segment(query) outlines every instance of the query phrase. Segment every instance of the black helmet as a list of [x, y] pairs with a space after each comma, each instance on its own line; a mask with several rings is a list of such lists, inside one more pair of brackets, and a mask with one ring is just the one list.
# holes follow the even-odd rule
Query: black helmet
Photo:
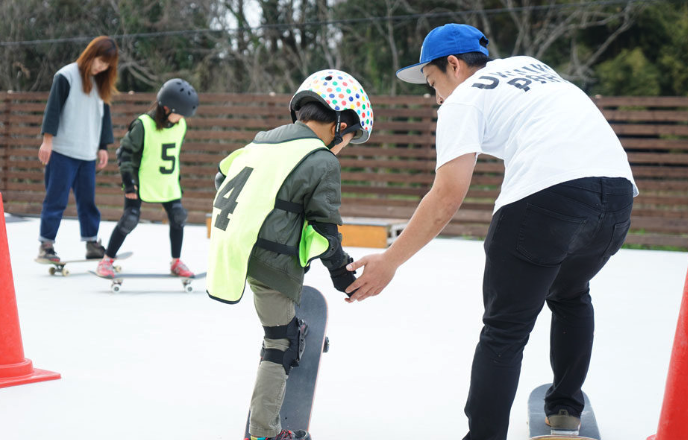
[[180, 114], [185, 117], [189, 117], [194, 115], [199, 103], [198, 95], [194, 88], [185, 80], [177, 78], [166, 81], [159, 91], [157, 96], [157, 100], [159, 105], [168, 107], [172, 113]]

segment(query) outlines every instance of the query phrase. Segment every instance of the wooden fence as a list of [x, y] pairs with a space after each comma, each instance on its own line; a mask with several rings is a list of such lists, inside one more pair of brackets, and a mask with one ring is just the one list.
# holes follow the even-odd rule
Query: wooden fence
[[[612, 125], [628, 154], [641, 194], [636, 200], [628, 243], [688, 248], [688, 98], [670, 97], [602, 97], [593, 99]], [[433, 182], [435, 158], [434, 134], [437, 109], [433, 97], [407, 96], [394, 97], [374, 96], [375, 125], [372, 139], [364, 145], [350, 145], [340, 155], [343, 172], [343, 201], [342, 212], [343, 216], [408, 219]], [[185, 207], [190, 211], [190, 222], [203, 223], [211, 208], [214, 191], [213, 178], [219, 161], [229, 153], [251, 141], [257, 132], [291, 122], [287, 108], [290, 95], [202, 94], [200, 107], [196, 116], [188, 120], [189, 128], [181, 157]], [[0, 93], [0, 188], [7, 213], [39, 215], [44, 194], [43, 168], [37, 158], [41, 124], [48, 93]], [[444, 235], [481, 237], [485, 235], [503, 176], [503, 162], [488, 156], [480, 156], [466, 201], [445, 230]], [[97, 202], [104, 219], [116, 220], [121, 216], [123, 200], [115, 157], [117, 142], [110, 149], [110, 165], [98, 174]], [[146, 110], [154, 98], [154, 94], [121, 94], [116, 97], [112, 107], [115, 139], [121, 139], [130, 121]], [[159, 222], [164, 216], [160, 205], [144, 205], [142, 218]], [[73, 198], [66, 212], [66, 216], [76, 216]]]

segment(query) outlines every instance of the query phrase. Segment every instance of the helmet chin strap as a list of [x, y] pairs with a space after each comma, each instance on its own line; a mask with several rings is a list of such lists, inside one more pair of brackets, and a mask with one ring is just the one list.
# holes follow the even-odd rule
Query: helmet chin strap
[[340, 131], [341, 125], [341, 112], [337, 111], [336, 113], [337, 117], [335, 128], [335, 134], [333, 140], [327, 146], [328, 150], [332, 148], [343, 141], [343, 139]]

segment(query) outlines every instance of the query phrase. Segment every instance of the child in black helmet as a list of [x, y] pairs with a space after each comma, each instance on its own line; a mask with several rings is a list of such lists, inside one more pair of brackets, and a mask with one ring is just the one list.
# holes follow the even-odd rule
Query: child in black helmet
[[180, 259], [183, 237], [183, 229], [188, 215], [181, 202], [182, 192], [180, 184], [180, 165], [179, 156], [186, 132], [186, 118], [194, 115], [199, 103], [198, 95], [193, 87], [187, 82], [181, 79], [171, 79], [162, 86], [150, 111], [140, 116], [132, 122], [117, 151], [118, 164], [120, 168], [125, 195], [124, 212], [112, 233], [105, 255], [98, 265], [96, 274], [106, 277], [114, 277], [113, 263], [120, 248], [126, 237], [138, 224], [142, 202], [161, 203], [166, 211], [169, 219], [172, 260], [170, 270], [172, 274], [182, 277], [190, 277], [194, 275]]

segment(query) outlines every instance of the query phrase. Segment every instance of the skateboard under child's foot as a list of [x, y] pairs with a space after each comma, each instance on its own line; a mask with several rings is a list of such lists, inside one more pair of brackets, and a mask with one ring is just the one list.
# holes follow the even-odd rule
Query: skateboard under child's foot
[[[296, 307], [296, 317], [303, 320], [308, 327], [306, 338], [305, 348], [298, 367], [292, 368], [287, 380], [284, 401], [280, 413], [281, 429], [294, 431], [303, 430], [308, 431], [309, 427], [321, 357], [321, 353], [329, 351], [329, 340], [326, 336], [327, 319], [328, 315], [327, 302], [321, 292], [311, 286], [304, 286], [302, 291], [301, 304]], [[249, 430], [250, 412], [245, 428], [244, 439], [250, 439]]]
[[183, 277], [168, 273], [118, 273], [113, 277], [100, 275], [94, 271], [88, 271], [100, 278], [111, 280], [111, 291], [116, 293], [120, 291], [124, 279], [131, 278], [176, 278], [182, 280], [183, 289], [187, 292], [192, 292], [194, 289], [191, 283], [196, 279], [205, 278], [206, 272], [195, 274], [191, 277]]
[[[57, 261], [53, 261], [46, 259], [36, 258], [35, 261], [40, 264], [49, 264], [53, 266], [49, 268], [50, 275], [55, 275], [57, 272], [63, 276], [68, 276], [70, 273], [68, 269], [65, 269], [65, 266], [70, 263], [96, 262], [102, 260], [101, 256], [96, 258], [88, 259], [62, 260]], [[134, 252], [125, 252], [120, 254], [115, 257], [116, 260], [121, 260], [126, 259], [132, 256]], [[116, 272], [121, 272], [121, 266], [114, 266]]]

